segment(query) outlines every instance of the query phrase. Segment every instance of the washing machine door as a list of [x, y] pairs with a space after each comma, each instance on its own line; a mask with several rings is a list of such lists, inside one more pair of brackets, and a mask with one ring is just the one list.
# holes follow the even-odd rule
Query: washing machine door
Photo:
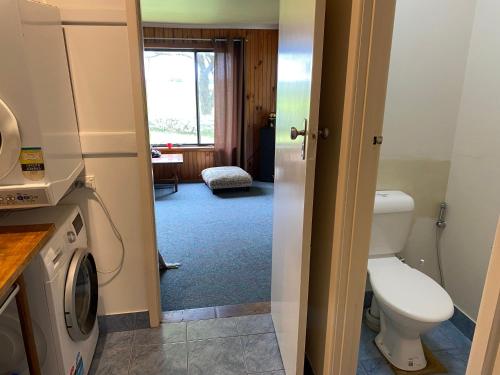
[[74, 254], [71, 260], [66, 279], [65, 292], [65, 318], [67, 330], [71, 338], [75, 341], [80, 341], [89, 337], [96, 323], [97, 317], [98, 287], [97, 271], [94, 259], [87, 249], [77, 249]]
[[21, 139], [17, 121], [14, 115], [5, 102], [0, 99], [0, 181], [9, 174], [17, 164], [19, 159], [21, 148]]
[[[29, 375], [29, 370], [26, 358], [23, 338], [15, 301], [10, 297], [2, 303], [0, 317], [0, 375], [10, 375], [12, 374]], [[45, 365], [47, 354], [47, 342], [42, 330], [34, 319], [32, 323], [37, 350], [38, 357], [42, 369]]]

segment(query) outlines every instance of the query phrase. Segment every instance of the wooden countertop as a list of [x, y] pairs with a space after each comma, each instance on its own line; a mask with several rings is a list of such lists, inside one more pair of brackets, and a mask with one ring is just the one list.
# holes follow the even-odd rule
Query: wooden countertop
[[47, 243], [56, 228], [53, 224], [36, 224], [38, 225], [15, 226], [0, 226], [0, 297], [2, 297], [11, 287], [37, 252]]

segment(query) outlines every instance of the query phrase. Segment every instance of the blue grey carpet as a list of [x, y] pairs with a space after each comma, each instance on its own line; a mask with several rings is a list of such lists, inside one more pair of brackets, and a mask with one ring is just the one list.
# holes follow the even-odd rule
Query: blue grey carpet
[[266, 301], [270, 301], [272, 244], [272, 206], [273, 184], [255, 181], [249, 192], [231, 192], [215, 195], [202, 183], [180, 184], [178, 192], [172, 194], [172, 190], [166, 189], [155, 190], [156, 202], [156, 218], [158, 247], [167, 262], [179, 262], [183, 265], [177, 270], [170, 270], [161, 274], [161, 289], [162, 307], [165, 311]]

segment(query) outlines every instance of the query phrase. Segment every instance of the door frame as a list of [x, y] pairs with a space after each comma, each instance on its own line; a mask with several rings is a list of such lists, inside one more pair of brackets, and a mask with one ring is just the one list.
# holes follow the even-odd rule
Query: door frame
[[136, 132], [139, 185], [142, 201], [140, 215], [142, 224], [144, 260], [144, 270], [146, 277], [145, 289], [150, 323], [150, 327], [157, 327], [161, 324], [160, 279], [158, 265], [158, 257], [154, 208], [154, 194], [152, 168], [149, 137], [145, 91], [143, 55], [143, 35], [141, 19], [140, 0], [126, 0], [126, 15], [129, 44], [129, 52], [131, 71], [131, 81], [134, 111], [134, 119]]
[[377, 176], [380, 146], [374, 142], [374, 138], [381, 135], [383, 123], [396, 0], [353, 0], [352, 5], [343, 118], [339, 136], [341, 140], [338, 170], [333, 236], [324, 361], [321, 373], [339, 375], [356, 373], [357, 361], [366, 278], [369, 245]]
[[474, 334], [466, 375], [489, 375], [498, 373], [500, 370], [500, 220], [497, 226], [495, 239], [489, 264], [484, 287], [478, 316], [476, 329]]
[[[328, 311], [324, 365], [321, 373], [331, 375], [355, 374], [356, 370], [367, 270], [368, 254], [379, 158], [379, 148], [373, 138], [382, 133], [396, 0], [353, 0], [344, 109], [341, 131], [341, 144], [336, 198]], [[489, 375], [500, 371], [500, 220], [499, 222], [482, 296], [479, 314], [467, 368], [467, 375]]]

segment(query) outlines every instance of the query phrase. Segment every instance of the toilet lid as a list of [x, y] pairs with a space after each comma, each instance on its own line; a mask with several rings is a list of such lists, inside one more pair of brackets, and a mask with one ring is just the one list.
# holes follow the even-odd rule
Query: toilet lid
[[449, 319], [453, 314], [454, 309], [452, 300], [446, 291], [436, 282], [431, 278], [423, 273], [405, 264], [395, 257], [369, 259], [368, 264], [368, 270], [371, 284], [374, 292], [377, 298], [397, 312], [409, 318], [425, 322], [440, 322]]

